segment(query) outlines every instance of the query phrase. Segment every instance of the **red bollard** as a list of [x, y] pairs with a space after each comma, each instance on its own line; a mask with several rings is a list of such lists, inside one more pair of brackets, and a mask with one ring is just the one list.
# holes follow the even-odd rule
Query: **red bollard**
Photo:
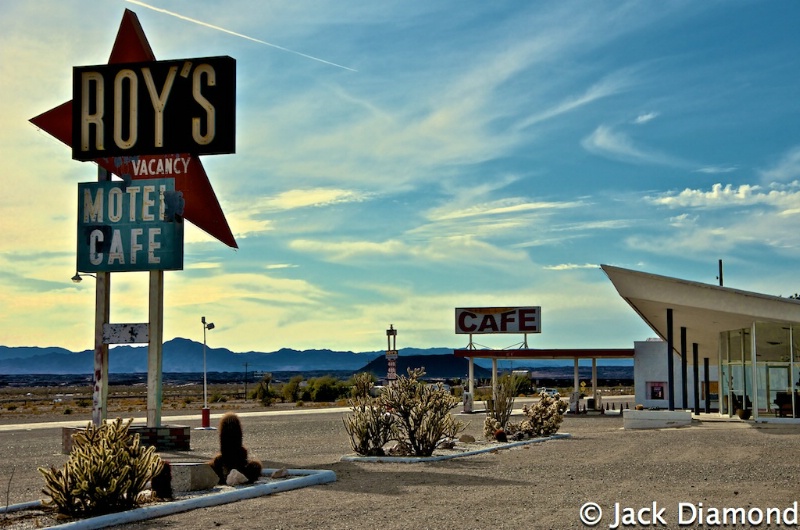
[[201, 427], [204, 428], [209, 428], [210, 426], [210, 409], [208, 408], [203, 408], [201, 411]]

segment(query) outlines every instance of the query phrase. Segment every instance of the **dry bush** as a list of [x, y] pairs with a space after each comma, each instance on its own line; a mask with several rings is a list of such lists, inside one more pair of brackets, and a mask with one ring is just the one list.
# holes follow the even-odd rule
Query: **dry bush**
[[351, 439], [351, 445], [358, 454], [380, 454], [384, 445], [390, 441], [396, 441], [401, 448], [401, 452], [418, 456], [430, 456], [439, 444], [446, 439], [454, 437], [464, 430], [465, 425], [451, 416], [450, 412], [458, 403], [458, 399], [449, 394], [441, 385], [428, 385], [419, 379], [425, 374], [423, 369], [409, 370], [407, 376], [401, 376], [375, 399], [364, 397], [351, 402], [353, 414], [344, 419], [345, 427]]

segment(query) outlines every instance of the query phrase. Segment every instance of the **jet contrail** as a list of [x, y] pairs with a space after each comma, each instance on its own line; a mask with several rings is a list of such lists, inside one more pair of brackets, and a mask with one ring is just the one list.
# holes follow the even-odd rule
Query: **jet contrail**
[[127, 2], [162, 13], [187, 21], [239, 37], [287, 52], [301, 56], [309, 59], [353, 72], [357, 72], [357, 70], [325, 60], [258, 39], [217, 26], [188, 17], [160, 8], [147, 4], [138, 0], [126, 0]]

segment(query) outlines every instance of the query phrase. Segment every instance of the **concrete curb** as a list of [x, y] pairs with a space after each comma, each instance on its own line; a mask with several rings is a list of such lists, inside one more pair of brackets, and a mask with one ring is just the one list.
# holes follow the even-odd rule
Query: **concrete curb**
[[340, 461], [357, 462], [382, 463], [418, 463], [442, 461], [447, 460], [501, 450], [510, 449], [516, 447], [553, 440], [571, 438], [572, 434], [564, 433], [545, 437], [506, 443], [504, 444], [460, 453], [441, 455], [426, 457], [403, 457], [381, 456], [360, 456], [346, 455], [341, 457]]
[[[126, 524], [183, 512], [272, 494], [310, 486], [336, 482], [336, 476], [333, 471], [325, 470], [287, 469], [290, 477], [284, 480], [239, 488], [234, 490], [200, 496], [189, 499], [174, 501], [152, 506], [147, 506], [123, 512], [84, 519], [49, 527], [61, 530], [94, 530], [122, 524]], [[11, 505], [6, 508], [0, 508], [0, 513], [11, 512], [41, 507], [42, 501], [34, 501], [26, 503]], [[264, 469], [261, 476], [270, 476], [277, 469]]]

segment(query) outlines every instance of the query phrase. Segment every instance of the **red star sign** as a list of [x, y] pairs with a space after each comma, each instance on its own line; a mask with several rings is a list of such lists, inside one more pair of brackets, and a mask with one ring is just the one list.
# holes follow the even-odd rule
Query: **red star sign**
[[[133, 157], [102, 158], [95, 160], [99, 166], [124, 179], [175, 178], [175, 190], [182, 192], [185, 201], [184, 218], [231, 248], [238, 248], [237, 244], [199, 158], [189, 154], [153, 155]], [[114, 64], [155, 61], [155, 57], [135, 13], [126, 9], [109, 59], [108, 64]], [[72, 147], [72, 101], [69, 101], [29, 120], [35, 125], [67, 145]]]

